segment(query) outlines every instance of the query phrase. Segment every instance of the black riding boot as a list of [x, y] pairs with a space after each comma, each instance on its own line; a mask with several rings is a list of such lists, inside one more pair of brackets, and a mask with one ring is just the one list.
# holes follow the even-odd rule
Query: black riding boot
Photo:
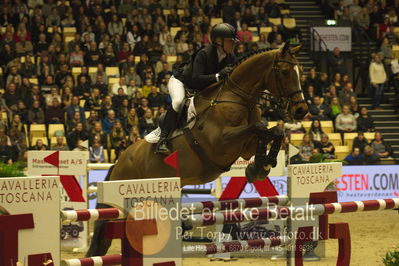
[[161, 123], [161, 132], [160, 139], [157, 144], [156, 148], [155, 153], [164, 155], [168, 155], [172, 152], [171, 151], [169, 147], [168, 137], [171, 131], [175, 129], [177, 123], [178, 113], [173, 110], [173, 108], [169, 108], [165, 115], [165, 117], [163, 123]]

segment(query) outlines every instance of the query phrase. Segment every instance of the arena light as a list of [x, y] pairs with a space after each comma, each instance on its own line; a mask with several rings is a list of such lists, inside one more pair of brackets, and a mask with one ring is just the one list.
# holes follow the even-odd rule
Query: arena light
[[335, 26], [337, 24], [336, 20], [326, 20], [326, 25], [331, 26]]

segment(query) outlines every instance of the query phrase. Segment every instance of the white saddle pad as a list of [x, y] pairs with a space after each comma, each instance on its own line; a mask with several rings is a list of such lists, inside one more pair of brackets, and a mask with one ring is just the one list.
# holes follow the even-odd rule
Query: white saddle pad
[[[196, 112], [194, 104], [194, 97], [190, 97], [192, 98], [189, 98], [189, 104], [187, 118], [187, 122], [190, 122], [184, 127], [191, 129], [194, 125], [196, 121]], [[161, 130], [159, 126], [158, 128], [152, 131], [152, 132], [145, 136], [145, 140], [150, 143], [157, 143], [160, 138]], [[178, 136], [183, 134], [183, 133], [182, 129], [178, 129], [174, 130], [170, 138], [174, 138]]]

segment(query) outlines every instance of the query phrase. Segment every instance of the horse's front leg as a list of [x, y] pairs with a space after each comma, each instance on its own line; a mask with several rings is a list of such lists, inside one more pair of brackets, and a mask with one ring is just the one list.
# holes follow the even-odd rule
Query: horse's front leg
[[[258, 142], [255, 155], [255, 162], [248, 165], [246, 169], [246, 176], [249, 182], [252, 182], [258, 180], [264, 180], [269, 174], [271, 169], [277, 165], [277, 158], [281, 145], [284, 136], [284, 132], [278, 127], [274, 127], [270, 130], [265, 127], [261, 128], [257, 127]], [[272, 145], [268, 154], [266, 154], [267, 150], [267, 144], [271, 141], [273, 141]]]

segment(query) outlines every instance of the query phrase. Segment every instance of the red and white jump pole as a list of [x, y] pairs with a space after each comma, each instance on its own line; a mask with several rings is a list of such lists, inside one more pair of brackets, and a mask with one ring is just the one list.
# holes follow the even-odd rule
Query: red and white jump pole
[[353, 212], [368, 211], [394, 209], [399, 207], [399, 198], [394, 198], [390, 199], [385, 199], [337, 203], [317, 204], [301, 206], [281, 207], [277, 206], [270, 208], [254, 208], [241, 211], [230, 211], [213, 213], [197, 214], [187, 216], [187, 220], [190, 225], [194, 227], [201, 226], [206, 226], [218, 224], [224, 224], [237, 223], [251, 221], [267, 221], [273, 219], [283, 219], [291, 217], [328, 215], [328, 214]]
[[105, 256], [90, 257], [86, 258], [74, 259], [63, 260], [62, 262], [62, 266], [102, 266], [117, 265], [121, 265], [121, 255], [107, 255]]
[[122, 211], [116, 208], [106, 208], [104, 209], [93, 209], [75, 210], [71, 210], [61, 211], [61, 216], [62, 220], [68, 220], [72, 222], [79, 221], [99, 220], [114, 219], [119, 219], [124, 218], [124, 215]]

